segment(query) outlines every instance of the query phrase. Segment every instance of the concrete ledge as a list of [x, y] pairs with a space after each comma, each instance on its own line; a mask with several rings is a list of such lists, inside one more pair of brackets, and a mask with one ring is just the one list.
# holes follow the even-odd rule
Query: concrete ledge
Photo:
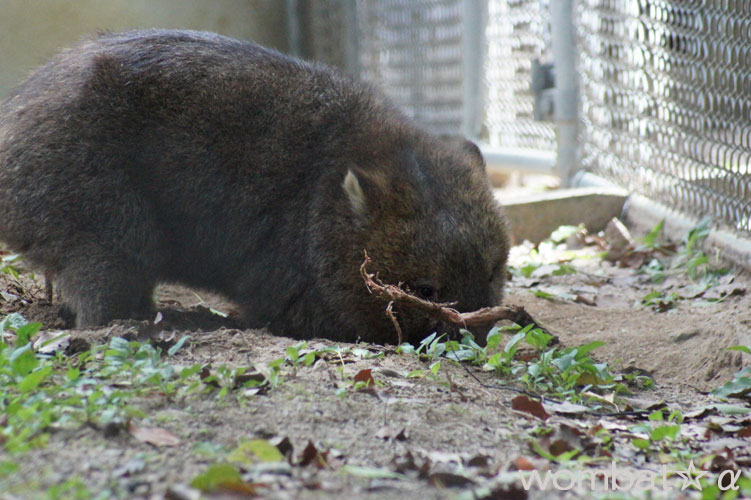
[[519, 148], [507, 148], [493, 147], [482, 143], [477, 146], [479, 146], [485, 159], [486, 165], [489, 172], [496, 172], [507, 173], [522, 170], [527, 173], [534, 172], [534, 173], [555, 174], [555, 160], [556, 156], [554, 152], [541, 151]]
[[597, 188], [583, 188], [563, 189], [540, 194], [517, 196], [507, 190], [495, 190], [496, 199], [505, 207], [514, 243], [520, 243], [525, 240], [537, 243], [549, 237], [552, 231], [562, 225], [576, 225], [583, 223], [591, 232], [602, 230], [613, 217], [620, 217], [627, 198], [627, 191], [615, 188]]
[[[513, 240], [517, 244], [527, 240], [537, 243], [547, 238], [553, 230], [562, 225], [576, 225], [583, 223], [592, 233], [603, 229], [612, 217], [620, 217], [635, 234], [645, 234], [664, 219], [663, 233], [669, 240], [680, 241], [701, 219], [674, 210], [638, 194], [631, 194], [589, 173], [578, 180], [579, 184], [590, 186], [552, 191], [540, 194], [516, 193], [510, 190], [496, 189], [495, 196], [506, 210]], [[721, 258], [730, 264], [751, 272], [751, 234], [742, 233], [732, 228], [719, 226], [715, 223], [705, 243], [707, 253], [718, 251]]]
[[[632, 194], [628, 199], [625, 210], [625, 221], [628, 227], [635, 233], [646, 233], [664, 219], [663, 235], [674, 241], [681, 241], [689, 230], [696, 226], [700, 219], [676, 211], [638, 194]], [[720, 253], [720, 258], [735, 266], [751, 271], [751, 235], [742, 234], [732, 229], [724, 227], [719, 227], [715, 224], [705, 242], [704, 249], [708, 254], [710, 250], [717, 249]]]

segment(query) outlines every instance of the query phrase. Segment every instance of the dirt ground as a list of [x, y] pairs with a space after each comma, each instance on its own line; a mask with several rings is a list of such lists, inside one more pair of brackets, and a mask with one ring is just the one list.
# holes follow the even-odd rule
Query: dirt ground
[[[159, 426], [179, 439], [173, 445], [156, 446], [140, 442], [127, 431], [109, 432], [90, 426], [54, 432], [47, 446], [25, 453], [19, 471], [5, 482], [10, 494], [0, 492], [0, 498], [26, 498], [21, 483], [29, 485], [28, 498], [39, 497], [39, 491], [72, 477], [80, 477], [91, 491], [118, 498], [193, 498], [185, 485], [245, 439], [290, 440], [292, 461], [249, 468], [245, 473], [263, 498], [419, 499], [448, 498], [592, 498], [593, 492], [524, 491], [516, 471], [522, 458], [539, 471], [559, 467], [529, 449], [543, 427], [554, 433], [588, 430], [599, 423], [609, 428], [632, 425], [638, 420], [585, 413], [567, 415], [556, 412], [544, 422], [510, 407], [516, 392], [479, 383], [502, 384], [492, 373], [444, 360], [436, 377], [406, 377], [413, 370], [426, 370], [431, 362], [396, 353], [394, 346], [348, 345], [365, 350], [336, 359], [318, 359], [311, 367], [285, 367], [283, 383], [264, 394], [219, 400], [213, 392], [189, 399], [146, 398], [138, 403], [145, 415], [138, 425]], [[647, 407], [663, 404], [688, 414], [715, 400], [707, 392], [729, 380], [751, 357], [725, 349], [730, 345], [751, 345], [751, 281], [745, 272], [735, 271], [725, 289], [733, 294], [716, 303], [702, 296], [680, 301], [664, 312], [636, 304], [647, 292], [686, 290], [694, 283], [682, 274], [656, 285], [645, 275], [592, 257], [572, 260], [576, 274], [516, 276], [509, 282], [505, 303], [521, 305], [560, 339], [564, 347], [600, 340], [606, 343], [593, 354], [617, 372], [642, 371], [652, 376], [656, 386], [633, 395]], [[285, 349], [298, 341], [240, 328], [234, 320], [212, 314], [208, 307], [231, 313], [234, 307], [218, 298], [167, 285], [158, 291], [164, 327], [191, 336], [190, 344], [176, 354], [176, 363], [261, 367], [285, 355]], [[53, 308], [44, 305], [42, 287], [35, 290], [35, 300], [19, 298], [9, 278], [2, 277], [0, 316], [15, 310], [54, 329], [61, 326]], [[750, 438], [730, 438], [721, 434], [696, 438], [708, 453], [726, 446], [739, 457], [751, 447]], [[117, 336], [138, 335], [139, 323], [119, 322], [103, 329], [73, 333], [95, 343]], [[659, 464], [637, 453], [611, 451], [614, 459], [628, 468], [657, 468]], [[344, 381], [368, 368], [379, 385], [366, 391], [348, 389]], [[300, 458], [309, 442], [326, 459], [303, 467]], [[529, 258], [530, 246], [513, 250], [512, 264], [520, 266]], [[334, 345], [325, 339], [308, 342], [312, 350]], [[245, 498], [236, 492], [206, 496], [210, 498]], [[711, 418], [699, 415], [691, 425], [702, 427]], [[552, 294], [552, 300], [534, 295], [539, 290]], [[698, 498], [698, 492], [685, 491], [684, 498]], [[678, 498], [672, 491], [664, 498]]]

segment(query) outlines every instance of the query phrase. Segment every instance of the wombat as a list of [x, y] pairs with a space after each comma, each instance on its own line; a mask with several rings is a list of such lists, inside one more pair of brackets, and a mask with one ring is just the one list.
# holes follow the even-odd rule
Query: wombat
[[[80, 328], [105, 324], [114, 319], [151, 315], [155, 284], [173, 282], [218, 292], [238, 303], [248, 327], [268, 327], [273, 333], [299, 338], [324, 337], [336, 340], [384, 343], [396, 341], [394, 326], [384, 312], [386, 304], [369, 293], [358, 271], [366, 249], [382, 281], [402, 284], [427, 300], [455, 303], [460, 312], [501, 303], [508, 248], [505, 220], [488, 184], [482, 155], [473, 143], [430, 135], [422, 130], [377, 91], [330, 68], [300, 61], [257, 45], [209, 33], [187, 31], [149, 30], [97, 35], [65, 51], [37, 70], [0, 104], [0, 238], [52, 279]], [[438, 327], [429, 317], [397, 306], [395, 310], [407, 341], [418, 341]]]

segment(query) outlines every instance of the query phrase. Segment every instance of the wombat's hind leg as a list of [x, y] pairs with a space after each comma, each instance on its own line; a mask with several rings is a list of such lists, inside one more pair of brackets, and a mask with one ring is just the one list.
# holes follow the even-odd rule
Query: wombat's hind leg
[[56, 275], [56, 285], [63, 300], [75, 315], [77, 328], [105, 325], [114, 319], [135, 318], [139, 319], [150, 318], [154, 308], [152, 295], [155, 283], [146, 270], [125, 259], [99, 253], [95, 256], [86, 255], [82, 258], [76, 258], [66, 263], [66, 267]]

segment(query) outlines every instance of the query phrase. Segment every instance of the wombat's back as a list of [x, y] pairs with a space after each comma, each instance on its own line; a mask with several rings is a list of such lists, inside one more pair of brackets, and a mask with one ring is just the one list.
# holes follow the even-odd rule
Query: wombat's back
[[[33, 259], [51, 239], [40, 235], [81, 232], [102, 234], [104, 240], [128, 240], [139, 248], [150, 248], [168, 277], [204, 284], [209, 280], [222, 289], [223, 274], [234, 281], [233, 266], [240, 264], [237, 246], [225, 233], [268, 234], [278, 213], [297, 213], [285, 205], [304, 202], [298, 198], [300, 187], [325, 173], [318, 165], [343, 163], [358, 148], [357, 134], [373, 113], [373, 95], [325, 68], [318, 68], [255, 45], [208, 33], [153, 30], [100, 35], [66, 51], [41, 68], [3, 102], [0, 113], [0, 209], [5, 215], [0, 226], [4, 239]], [[46, 256], [38, 262], [55, 274], [60, 263]], [[386, 126], [388, 114], [381, 110], [381, 125]], [[141, 229], [128, 227], [136, 221], [145, 226]], [[148, 229], [166, 237], [143, 234]]]

